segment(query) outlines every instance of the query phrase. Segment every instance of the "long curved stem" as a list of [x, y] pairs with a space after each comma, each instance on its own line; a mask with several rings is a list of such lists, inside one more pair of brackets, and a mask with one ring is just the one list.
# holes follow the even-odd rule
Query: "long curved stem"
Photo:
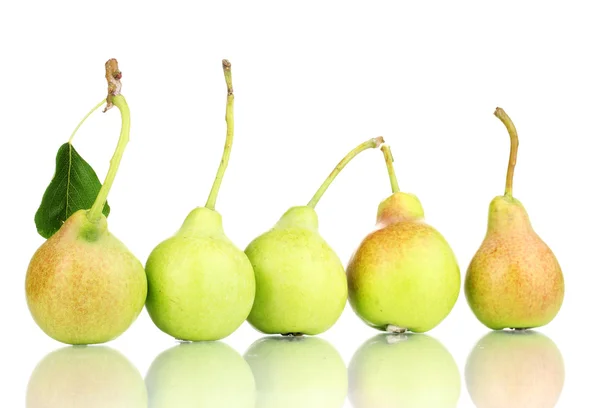
[[207, 201], [205, 207], [214, 210], [217, 198], [224, 174], [227, 167], [232, 147], [234, 135], [234, 117], [233, 113], [234, 97], [232, 84], [231, 65], [228, 60], [224, 59], [222, 62], [225, 79], [227, 87], [227, 98], [225, 119], [227, 128], [225, 145], [220, 164]]
[[390, 147], [387, 145], [381, 146], [381, 150], [383, 153], [390, 181], [393, 194], [400, 191], [395, 171], [393, 165], [394, 160], [391, 151]]
[[95, 223], [99, 221], [110, 190], [119, 167], [122, 156], [126, 146], [129, 141], [130, 125], [130, 111], [125, 99], [121, 94], [113, 96], [112, 102], [120, 111], [122, 120], [121, 131], [117, 146], [110, 162], [110, 166], [106, 177], [92, 207], [87, 213], [87, 217], [90, 222]]
[[345, 166], [357, 155], [367, 149], [379, 147], [384, 141], [383, 137], [377, 137], [364, 142], [359, 145], [347, 154], [338, 164], [333, 170], [314, 195], [307, 205], [313, 208], [316, 206], [322, 196], [333, 181]]
[[75, 135], [79, 129], [89, 116], [102, 106], [103, 106], [106, 101], [106, 99], [101, 100], [96, 106], [89, 111], [79, 123], [74, 130], [71, 135], [68, 141], [69, 144], [71, 144], [73, 139]]
[[517, 160], [517, 154], [519, 142], [516, 129], [512, 121], [502, 108], [497, 107], [494, 113], [494, 115], [500, 119], [507, 129], [510, 136], [511, 143], [509, 160], [506, 179], [505, 192], [505, 197], [512, 197], [513, 185], [514, 171]]

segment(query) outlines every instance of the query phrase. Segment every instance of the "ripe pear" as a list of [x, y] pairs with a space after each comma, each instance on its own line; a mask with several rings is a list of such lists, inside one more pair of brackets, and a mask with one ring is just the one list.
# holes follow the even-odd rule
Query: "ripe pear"
[[475, 406], [479, 408], [530, 408], [534, 407], [549, 408], [556, 406], [561, 394], [565, 378], [565, 366], [560, 351], [552, 340], [542, 334], [532, 331], [495, 331], [489, 333], [480, 340], [469, 355], [465, 369], [465, 378], [468, 391]]
[[369, 234], [361, 243], [350, 259], [347, 268], [349, 299], [352, 308], [361, 319], [374, 328], [396, 332], [426, 332], [438, 325], [450, 312], [457, 300], [460, 289], [460, 273], [456, 258], [448, 243], [440, 233], [425, 222], [423, 208], [418, 198], [412, 194], [400, 192], [392, 165], [393, 160], [388, 146], [382, 146], [392, 186], [393, 194], [378, 205], [376, 230]]
[[146, 378], [146, 385], [148, 390], [149, 408], [194, 408], [198, 407], [225, 408], [254, 408], [256, 396], [255, 383], [252, 372], [244, 359], [234, 350], [226, 344], [219, 342], [203, 342], [201, 343], [184, 343], [167, 350], [162, 353], [154, 360], [149, 369]]
[[[119, 166], [122, 155], [129, 139], [130, 115], [125, 98], [117, 92], [109, 95], [110, 106], [114, 105], [120, 110], [122, 118], [121, 134], [105, 180], [90, 210], [80, 210], [73, 213], [64, 223], [35, 253], [29, 264], [26, 277], [26, 298], [29, 309], [35, 321], [46, 334], [58, 341], [69, 344], [90, 344], [107, 342], [121, 335], [134, 321], [142, 310], [147, 295], [147, 281], [143, 266], [124, 244], [108, 231], [106, 218], [102, 212]], [[111, 59], [107, 64], [107, 77], [110, 62], [117, 62]], [[117, 68], [118, 76], [115, 81], [121, 77]]]
[[99, 408], [103, 407], [120, 408], [147, 408], [147, 394], [143, 379], [139, 372], [122, 354], [108, 347], [63, 347], [47, 355], [36, 367], [31, 376], [27, 387], [26, 398], [26, 408]]
[[205, 207], [198, 207], [191, 211], [175, 235], [160, 243], [151, 253], [145, 266], [148, 279], [148, 294], [146, 306], [150, 316], [158, 328], [177, 339], [191, 341], [219, 340], [231, 334], [244, 322], [250, 311], [255, 293], [254, 271], [246, 255], [227, 238], [223, 229], [221, 216], [215, 209], [216, 199], [229, 158], [233, 140], [233, 103], [234, 99], [231, 76], [231, 64], [223, 59], [223, 67], [228, 91], [226, 111], [227, 134], [223, 157]]
[[318, 217], [314, 208], [323, 194], [346, 164], [362, 151], [379, 146], [383, 142], [383, 138], [375, 138], [363, 143], [349, 153], [337, 166], [321, 186], [307, 206], [292, 207], [283, 215], [272, 229], [253, 240], [245, 250], [254, 270], [256, 281], [256, 295], [248, 320], [251, 325], [263, 333], [272, 334], [316, 335], [329, 329], [337, 320], [343, 311], [347, 298], [347, 286], [343, 266], [338, 256], [318, 232]]
[[257, 389], [256, 406], [262, 408], [277, 408], [281, 407], [292, 408], [342, 408], [346, 397], [348, 386], [348, 380], [346, 367], [341, 357], [334, 347], [324, 340], [316, 337], [265, 337], [254, 342], [244, 355], [254, 375]]
[[488, 225], [484, 240], [468, 267], [465, 282], [465, 294], [471, 309], [479, 320], [490, 329], [502, 329], [506, 328], [525, 329], [543, 326], [550, 322], [558, 313], [564, 297], [564, 280], [560, 265], [551, 250], [533, 229], [526, 211], [521, 202], [512, 196], [512, 184], [518, 144], [518, 136], [514, 125], [508, 116], [501, 108], [497, 108], [495, 114], [506, 126], [511, 138], [511, 150], [506, 182], [505, 194], [494, 198], [489, 206]]
[[349, 367], [350, 400], [354, 408], [386, 407], [437, 408], [456, 407], [460, 396], [461, 386], [460, 374], [455, 361], [452, 356], [439, 341], [427, 335], [407, 333], [408, 334], [380, 334], [367, 341], [355, 352]]
[[27, 303], [35, 321], [45, 333], [54, 339], [67, 344], [91, 344], [107, 342], [119, 336], [132, 324], [143, 308], [147, 291], [146, 276], [142, 265], [117, 238], [108, 231], [106, 218], [101, 214], [100, 221], [93, 223], [88, 220], [86, 210], [79, 210], [69, 217], [62, 227], [37, 250], [30, 263], [26, 278]]

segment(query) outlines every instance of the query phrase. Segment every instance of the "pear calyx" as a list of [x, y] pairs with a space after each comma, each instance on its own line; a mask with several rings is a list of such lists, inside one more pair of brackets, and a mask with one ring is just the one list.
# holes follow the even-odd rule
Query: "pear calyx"
[[411, 220], [418, 220], [424, 218], [424, 210], [418, 198], [413, 194], [401, 192], [396, 192], [379, 204], [377, 215], [377, 224], [387, 225], [402, 221]]
[[295, 206], [287, 210], [282, 216], [274, 227], [279, 229], [290, 228], [294, 228], [305, 229], [313, 231], [318, 231], [318, 216], [314, 208], [307, 206]]
[[219, 237], [224, 236], [221, 214], [216, 211], [205, 207], [197, 207], [190, 212], [179, 229], [176, 235], [189, 238], [202, 236]]

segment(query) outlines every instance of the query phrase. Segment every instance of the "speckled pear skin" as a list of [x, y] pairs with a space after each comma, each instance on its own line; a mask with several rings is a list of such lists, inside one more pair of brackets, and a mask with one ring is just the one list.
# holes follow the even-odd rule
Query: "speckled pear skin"
[[424, 214], [420, 202], [414, 195], [398, 192], [382, 202], [378, 208], [377, 228], [364, 239], [349, 261], [347, 272], [350, 304], [358, 316], [369, 325], [384, 331], [389, 324], [417, 333], [429, 331], [439, 324], [450, 312], [457, 300], [460, 289], [460, 272], [454, 253], [442, 235], [436, 230], [424, 222]]
[[253, 302], [255, 291], [254, 271], [246, 255], [227, 238], [223, 230], [221, 215], [215, 211], [201, 206], [190, 212], [179, 231], [172, 237], [159, 244], [151, 253], [146, 264], [149, 290], [146, 306], [152, 320], [160, 330], [180, 340], [193, 341], [206, 341], [222, 339], [234, 332], [245, 320], [249, 313]]
[[254, 269], [256, 280], [256, 296], [248, 321], [256, 329], [267, 334], [301, 334], [316, 335], [329, 329], [337, 320], [343, 311], [347, 298], [347, 284], [343, 266], [337, 255], [319, 234], [317, 215], [313, 208], [304, 206], [290, 208], [272, 229], [252, 241], [245, 251]]
[[490, 329], [518, 328], [522, 329], [539, 327], [547, 324], [557, 315], [564, 297], [564, 279], [559, 263], [551, 250], [534, 231], [525, 208], [517, 199], [505, 196], [498, 196], [492, 200], [489, 209], [488, 226], [485, 239], [469, 265], [465, 281], [465, 292], [467, 300], [476, 317]]
[[45, 333], [57, 341], [73, 345], [103, 343], [114, 339], [123, 333], [134, 321], [142, 310], [147, 295], [147, 282], [143, 267], [127, 247], [108, 231], [106, 219], [103, 215], [98, 224], [91, 224], [87, 219], [85, 210], [80, 210], [71, 215], [57, 232], [36, 251], [29, 265], [26, 277], [26, 298], [29, 309], [35, 321]]

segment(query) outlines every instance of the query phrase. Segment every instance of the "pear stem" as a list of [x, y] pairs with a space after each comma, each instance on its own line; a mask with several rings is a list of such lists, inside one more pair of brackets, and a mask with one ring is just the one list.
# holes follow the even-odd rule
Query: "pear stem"
[[510, 154], [507, 172], [505, 190], [505, 196], [510, 198], [512, 197], [514, 172], [517, 160], [517, 154], [519, 142], [516, 129], [512, 121], [502, 108], [497, 107], [494, 113], [495, 116], [500, 119], [507, 129], [510, 136], [511, 141]]
[[333, 170], [314, 195], [307, 205], [312, 208], [315, 208], [322, 196], [343, 168], [357, 155], [367, 149], [379, 147], [384, 141], [383, 137], [379, 137], [373, 138], [360, 144], [346, 155], [337, 165]]
[[387, 144], [381, 147], [381, 151], [383, 152], [390, 181], [393, 194], [400, 191], [395, 171], [393, 165], [394, 160], [390, 148]]
[[87, 218], [90, 222], [95, 223], [99, 221], [110, 190], [119, 167], [122, 156], [126, 146], [129, 141], [130, 125], [130, 112], [125, 98], [119, 94], [112, 97], [112, 104], [118, 108], [121, 114], [122, 122], [121, 127], [121, 131], [117, 146], [110, 162], [110, 166], [104, 182], [92, 207], [87, 214]]
[[231, 68], [231, 64], [228, 60], [224, 59], [222, 63], [227, 89], [227, 94], [226, 113], [225, 117], [227, 129], [226, 132], [226, 141], [220, 164], [207, 201], [205, 207], [214, 211], [218, 194], [225, 171], [227, 167], [232, 147], [234, 135], [234, 117], [233, 112], [234, 98], [232, 82]]
[[102, 106], [103, 106], [106, 101], [106, 99], [101, 100], [96, 106], [89, 111], [79, 123], [74, 130], [71, 135], [68, 141], [69, 144], [72, 144], [72, 140], [73, 140], [75, 135], [79, 129], [89, 116]]

